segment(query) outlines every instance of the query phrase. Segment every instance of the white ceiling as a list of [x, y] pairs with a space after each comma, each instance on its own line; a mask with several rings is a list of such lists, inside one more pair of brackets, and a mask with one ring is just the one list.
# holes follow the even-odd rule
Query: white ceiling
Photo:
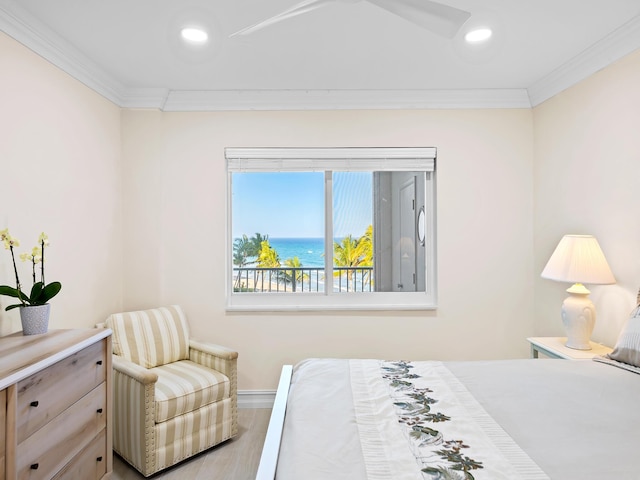
[[[640, 46], [640, 0], [440, 0], [444, 3], [472, 13], [470, 22], [490, 22], [495, 36], [487, 47], [472, 49], [462, 41], [461, 34], [450, 41], [364, 1], [340, 1], [245, 36], [229, 38], [232, 33], [295, 5], [299, 0], [0, 0], [0, 28], [119, 105], [161, 108], [171, 110], [296, 108], [526, 107], [537, 104]], [[179, 28], [195, 18], [210, 29], [211, 41], [208, 47], [195, 51], [182, 43], [178, 37]]]

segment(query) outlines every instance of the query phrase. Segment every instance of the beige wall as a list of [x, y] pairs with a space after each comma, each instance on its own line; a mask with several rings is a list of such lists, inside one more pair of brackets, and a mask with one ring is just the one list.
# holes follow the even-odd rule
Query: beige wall
[[[0, 228], [7, 226], [29, 248], [42, 229], [51, 235], [47, 279], [63, 281], [63, 291], [53, 302], [52, 328], [89, 327], [113, 311], [173, 303], [182, 304], [190, 318], [195, 336], [239, 349], [239, 387], [243, 390], [274, 389], [280, 365], [313, 356], [456, 359], [527, 357], [526, 335], [562, 334], [558, 311], [566, 286], [539, 278], [539, 273], [559, 238], [568, 231], [597, 235], [620, 283], [591, 289], [600, 314], [595, 337], [612, 344], [640, 286], [637, 249], [640, 232], [633, 197], [639, 169], [640, 54], [632, 55], [532, 110], [265, 112], [175, 113], [119, 109], [4, 35], [0, 35], [3, 73], [0, 77], [0, 165]], [[431, 312], [389, 312], [329, 314], [231, 314], [225, 313], [224, 278], [226, 175], [223, 151], [226, 146], [434, 146], [438, 148], [438, 221], [439, 309]], [[0, 314], [0, 335], [20, 330], [15, 312]], [[0, 250], [0, 283], [13, 283], [8, 252]]]
[[613, 346], [623, 322], [634, 305], [636, 293], [640, 284], [640, 228], [639, 205], [635, 190], [640, 178], [640, 50], [542, 104], [534, 109], [535, 141], [534, 183], [535, 189], [534, 242], [536, 333], [540, 335], [562, 334], [559, 309], [569, 285], [541, 279], [539, 275], [560, 238], [567, 233], [592, 234], [597, 237], [618, 283], [611, 286], [588, 286], [598, 314], [593, 339]]
[[[23, 242], [18, 252], [29, 251], [35, 246], [40, 232], [44, 231], [50, 236], [51, 246], [46, 252], [46, 281], [62, 281], [63, 289], [52, 303], [50, 328], [67, 328], [89, 326], [104, 318], [108, 312], [121, 308], [122, 251], [121, 246], [122, 229], [120, 109], [0, 32], [0, 229], [9, 228], [11, 233]], [[21, 330], [18, 311], [5, 312], [4, 308], [11, 300], [0, 296], [0, 335]], [[9, 251], [0, 248], [0, 283], [15, 286]], [[30, 289], [32, 284], [29, 265], [18, 261], [23, 288]]]
[[[532, 215], [533, 211], [532, 156], [532, 113], [528, 110], [272, 112], [164, 113], [130, 110], [123, 113], [124, 148], [125, 262], [125, 308], [140, 308], [176, 302], [184, 306], [197, 337], [235, 347], [239, 352], [239, 388], [243, 390], [274, 388], [281, 365], [313, 356], [451, 359], [524, 357], [528, 354], [525, 338], [533, 329]], [[225, 275], [226, 177], [224, 148], [230, 146], [436, 146], [438, 150], [438, 225], [439, 307], [436, 312], [397, 312], [326, 314], [229, 314], [225, 312]]]

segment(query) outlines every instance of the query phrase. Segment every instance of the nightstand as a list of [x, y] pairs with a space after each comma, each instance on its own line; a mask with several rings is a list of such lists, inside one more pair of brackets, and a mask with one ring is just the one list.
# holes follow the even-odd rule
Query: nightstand
[[527, 339], [531, 346], [531, 358], [538, 358], [540, 353], [551, 358], [575, 360], [590, 359], [595, 356], [599, 356], [607, 354], [611, 352], [612, 348], [590, 341], [591, 350], [579, 350], [570, 348], [565, 346], [566, 337], [531, 337]]

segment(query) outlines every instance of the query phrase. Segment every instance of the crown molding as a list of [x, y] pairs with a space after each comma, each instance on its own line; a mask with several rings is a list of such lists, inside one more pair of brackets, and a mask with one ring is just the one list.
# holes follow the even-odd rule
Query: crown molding
[[566, 89], [576, 84], [628, 54], [640, 48], [640, 14], [622, 26], [563, 65], [536, 82], [527, 89], [531, 104], [535, 107]]
[[526, 89], [476, 89], [474, 90], [241, 90], [183, 91], [170, 91], [162, 110], [169, 111], [250, 110], [341, 110], [364, 109], [451, 109], [510, 108], [531, 108]]
[[121, 94], [124, 90], [123, 85], [105, 72], [49, 28], [11, 0], [0, 0], [0, 30], [74, 78], [117, 105], [121, 105]]
[[165, 111], [213, 111], [272, 110], [336, 110], [359, 109], [469, 109], [492, 108], [530, 108], [541, 103], [640, 47], [640, 14], [599, 42], [525, 89], [418, 90], [233, 90], [187, 91], [152, 88], [129, 88], [110, 75], [19, 5], [15, 0], [0, 0], [0, 30], [13, 38], [71, 76], [122, 108], [153, 108]]
[[162, 88], [139, 88], [137, 89], [131, 88], [125, 90], [123, 94], [120, 97], [119, 106], [125, 108], [142, 108], [163, 110], [166, 102], [170, 94], [170, 90]]

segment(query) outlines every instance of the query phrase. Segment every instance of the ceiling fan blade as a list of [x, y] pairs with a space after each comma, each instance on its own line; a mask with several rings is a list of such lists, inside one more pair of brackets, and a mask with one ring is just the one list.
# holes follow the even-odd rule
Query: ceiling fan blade
[[325, 5], [326, 4], [334, 2], [336, 0], [305, 0], [282, 12], [281, 13], [231, 34], [230, 37], [249, 34], [283, 20], [309, 12]]
[[428, 0], [366, 0], [415, 24], [447, 38], [452, 39], [471, 15], [469, 12]]

